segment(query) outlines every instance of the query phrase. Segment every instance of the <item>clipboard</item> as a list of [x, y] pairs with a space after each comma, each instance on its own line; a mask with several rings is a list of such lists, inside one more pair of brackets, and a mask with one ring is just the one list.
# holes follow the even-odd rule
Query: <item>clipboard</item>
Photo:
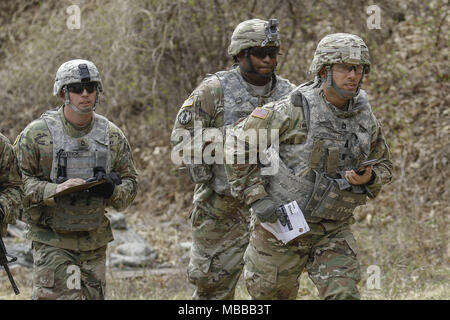
[[76, 192], [86, 190], [94, 186], [106, 183], [106, 180], [100, 180], [96, 181], [90, 182], [72, 187], [69, 188], [59, 192], [47, 198], [47, 199], [59, 197], [63, 196]]

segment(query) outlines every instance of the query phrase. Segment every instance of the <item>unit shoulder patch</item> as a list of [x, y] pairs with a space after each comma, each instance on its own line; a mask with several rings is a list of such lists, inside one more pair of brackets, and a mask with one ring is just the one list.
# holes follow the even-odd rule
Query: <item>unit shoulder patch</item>
[[178, 120], [181, 125], [185, 125], [189, 123], [191, 121], [192, 117], [192, 112], [188, 110], [184, 110], [182, 111], [181, 111], [178, 117]]

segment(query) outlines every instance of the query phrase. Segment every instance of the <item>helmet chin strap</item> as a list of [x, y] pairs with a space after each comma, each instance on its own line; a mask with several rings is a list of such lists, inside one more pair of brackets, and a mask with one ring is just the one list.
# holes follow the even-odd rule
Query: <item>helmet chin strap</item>
[[326, 78], [327, 83], [327, 87], [328, 89], [333, 88], [334, 90], [341, 98], [346, 99], [350, 99], [358, 95], [360, 90], [361, 85], [364, 77], [364, 71], [361, 78], [358, 84], [357, 89], [356, 91], [351, 91], [342, 89], [337, 86], [333, 79], [332, 74], [331, 65], [324, 66], [326, 67], [327, 73], [327, 80]]
[[81, 109], [76, 106], [71, 102], [67, 86], [64, 86], [63, 88], [65, 95], [65, 105], [69, 105], [73, 110], [74, 111], [79, 114], [84, 115], [88, 114], [94, 111], [95, 111], [98, 101], [99, 90], [96, 87], [96, 99], [93, 107], [85, 109]]
[[247, 50], [245, 50], [245, 56], [247, 59], [249, 67], [250, 68], [246, 69], [240, 63], [239, 66], [240, 68], [243, 73], [251, 74], [261, 79], [267, 79], [271, 78], [275, 71], [275, 67], [273, 71], [267, 73], [261, 74], [255, 71], [254, 67], [251, 61], [249, 51]]

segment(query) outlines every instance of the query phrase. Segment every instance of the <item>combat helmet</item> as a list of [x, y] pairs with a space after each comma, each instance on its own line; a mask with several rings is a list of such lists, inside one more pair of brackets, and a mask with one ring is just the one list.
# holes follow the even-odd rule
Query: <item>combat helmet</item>
[[[94, 63], [90, 61], [82, 59], [76, 59], [65, 62], [61, 65], [57, 71], [56, 74], [53, 91], [53, 95], [56, 96], [60, 94], [61, 90], [63, 90], [65, 94], [65, 104], [70, 106], [76, 112], [82, 114], [86, 114], [91, 112], [96, 109], [98, 101], [99, 92], [103, 92], [103, 88], [101, 78], [98, 70]], [[97, 92], [95, 104], [90, 110], [82, 110], [71, 103], [68, 90], [66, 85], [73, 83], [81, 83], [84, 82], [97, 82]]]
[[252, 19], [241, 22], [235, 29], [232, 35], [230, 44], [228, 48], [228, 53], [232, 56], [236, 56], [240, 52], [248, 48], [260, 46], [263, 47], [270, 44], [279, 47], [280, 45], [278, 30], [278, 19], [270, 19], [267, 21], [259, 19]]
[[[268, 21], [259, 19], [252, 19], [241, 22], [235, 29], [232, 35], [230, 44], [228, 48], [228, 53], [236, 60], [236, 56], [243, 50], [249, 62], [249, 70], [244, 70], [245, 72], [256, 73], [249, 57], [249, 53], [248, 49], [252, 47], [257, 47], [274, 46], [279, 47], [280, 43], [278, 31], [278, 19], [269, 19]], [[263, 75], [263, 77], [271, 76], [273, 72], [267, 75]]]
[[[358, 94], [365, 74], [370, 73], [370, 58], [368, 48], [363, 40], [359, 37], [355, 35], [347, 33], [336, 33], [325, 36], [319, 43], [317, 47], [310, 67], [309, 72], [320, 78], [319, 72], [324, 65], [328, 74], [326, 81], [328, 89], [332, 87], [341, 97], [346, 98], [353, 97]], [[333, 81], [331, 67], [334, 63], [342, 63], [359, 64], [364, 66], [363, 70], [363, 74], [357, 88], [356, 92], [344, 90], [338, 87]]]

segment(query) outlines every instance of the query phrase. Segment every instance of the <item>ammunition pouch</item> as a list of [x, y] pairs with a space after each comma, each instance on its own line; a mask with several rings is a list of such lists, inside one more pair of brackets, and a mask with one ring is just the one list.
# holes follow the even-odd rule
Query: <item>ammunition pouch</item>
[[67, 232], [92, 231], [99, 228], [105, 211], [104, 202], [103, 198], [91, 195], [89, 192], [83, 191], [60, 197], [55, 199], [57, 206], [53, 212], [53, 216], [50, 224], [50, 228], [57, 232], [63, 233]]
[[278, 206], [288, 203], [295, 200], [304, 213], [307, 202], [311, 195], [314, 187], [314, 183], [303, 177], [295, 176], [293, 172], [280, 161], [280, 165], [276, 174], [271, 176], [270, 176], [266, 191], [272, 199], [276, 202]]
[[230, 185], [229, 185], [225, 170], [223, 165], [219, 164], [207, 165], [209, 164], [198, 164], [194, 165], [186, 165], [188, 170], [188, 174], [190, 179], [193, 183], [202, 184], [207, 184], [217, 193], [224, 196], [231, 196]]
[[[292, 171], [286, 167], [280, 161], [280, 166], [278, 172], [274, 175], [270, 177], [270, 181], [266, 188], [267, 193], [279, 206], [295, 200], [298, 204], [308, 222], [316, 223], [323, 219], [328, 220], [345, 220], [351, 217], [355, 208], [366, 203], [367, 197], [367, 193], [357, 193], [339, 188], [338, 182], [324, 173], [319, 173], [314, 170], [310, 173], [316, 177], [311, 179], [301, 176], [295, 176]], [[362, 189], [355, 188], [357, 191]]]
[[306, 213], [310, 215], [313, 218], [319, 218], [329, 220], [345, 220], [351, 217], [356, 207], [365, 204], [367, 200], [367, 193], [357, 193], [340, 188], [340, 186], [336, 180], [331, 178], [324, 173], [315, 172], [316, 174], [316, 179], [313, 192], [305, 208]]
[[24, 212], [20, 220], [28, 224], [38, 224], [41, 217], [41, 211], [39, 207], [37, 206], [32, 206], [34, 207], [27, 208]]
[[220, 164], [213, 164], [211, 170], [212, 168], [212, 173], [213, 177], [211, 183], [211, 188], [217, 193], [224, 196], [232, 196], [230, 187], [226, 173], [224, 165]]
[[84, 191], [61, 197], [55, 198], [56, 207], [43, 206], [42, 204], [31, 204], [29, 198], [25, 197], [24, 202], [26, 210], [22, 214], [21, 220], [26, 223], [50, 227], [54, 232], [63, 233], [81, 231], [92, 231], [98, 229], [102, 220], [105, 209], [104, 205], [104, 201], [101, 197], [91, 196], [88, 192]]
[[193, 165], [186, 165], [186, 166], [188, 170], [188, 175], [190, 179], [193, 183], [207, 183], [211, 179], [213, 175], [211, 171], [211, 166], [206, 164], [195, 164]]
[[25, 195], [23, 202], [23, 210], [22, 215], [18, 218], [22, 221], [28, 224], [44, 224], [43, 221], [46, 215], [44, 211], [44, 207], [38, 204], [35, 197], [36, 193]]

